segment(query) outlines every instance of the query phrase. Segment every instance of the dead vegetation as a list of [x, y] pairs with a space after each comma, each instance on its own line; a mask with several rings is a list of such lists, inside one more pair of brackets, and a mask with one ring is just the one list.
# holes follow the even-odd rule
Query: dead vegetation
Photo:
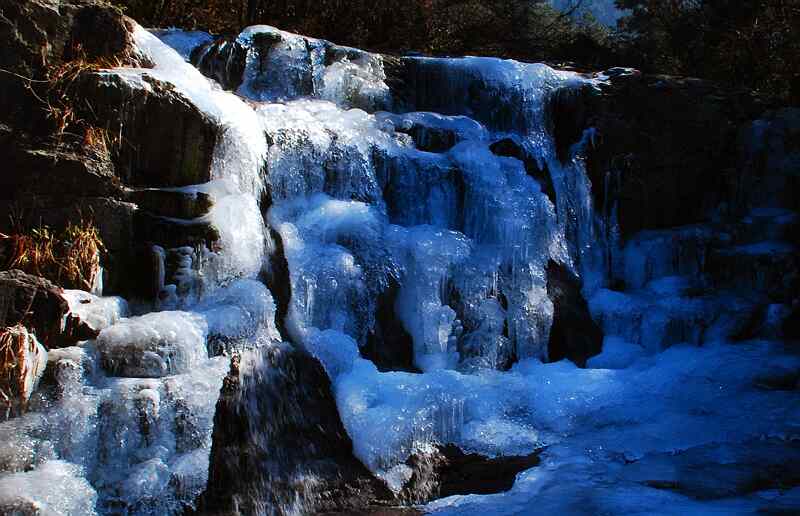
[[46, 363], [46, 358], [42, 356], [42, 349], [37, 344], [35, 337], [21, 324], [10, 328], [0, 328], [0, 403], [5, 409], [4, 419], [25, 411], [31, 394], [40, 375]]
[[100, 269], [100, 258], [105, 249], [96, 227], [91, 220], [81, 218], [77, 224], [70, 222], [62, 232], [56, 232], [46, 227], [40, 227], [27, 231], [18, 229], [9, 235], [0, 234], [0, 245], [4, 252], [0, 253], [3, 270], [18, 269], [27, 273], [44, 277], [63, 287], [91, 291], [96, 282]]

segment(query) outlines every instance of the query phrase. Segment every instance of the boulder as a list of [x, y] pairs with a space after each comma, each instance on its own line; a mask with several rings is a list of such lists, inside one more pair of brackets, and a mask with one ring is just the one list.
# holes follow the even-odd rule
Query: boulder
[[587, 303], [582, 294], [580, 279], [564, 266], [551, 260], [547, 268], [547, 292], [554, 305], [554, 313], [548, 346], [548, 359], [554, 362], [567, 358], [580, 367], [586, 367], [587, 360], [601, 352], [604, 334], [592, 318]]
[[134, 60], [130, 20], [124, 17], [119, 9], [98, 1], [65, 0], [56, 2], [52, 0], [0, 0], [0, 38], [5, 44], [0, 60], [0, 68], [8, 72], [0, 74], [0, 119], [35, 134], [49, 131], [50, 124], [43, 102], [30, 93], [30, 86], [40, 87], [43, 83], [33, 82], [45, 79], [48, 71], [57, 68], [65, 62], [79, 57], [90, 61], [112, 57], [122, 62]]
[[69, 311], [68, 303], [63, 296], [61, 289], [46, 279], [30, 275], [18, 270], [0, 271], [0, 327], [10, 327], [20, 324], [30, 329], [47, 348], [60, 347], [63, 324], [63, 319]]
[[272, 514], [342, 512], [350, 514], [392, 504], [393, 496], [384, 483], [376, 479], [353, 455], [352, 443], [341, 422], [328, 378], [322, 365], [306, 352], [287, 344], [273, 346], [232, 358], [230, 374], [226, 377], [216, 409], [207, 488], [199, 503], [199, 514], [253, 514], [262, 510]]
[[210, 181], [211, 162], [218, 135], [217, 125], [188, 99], [173, 89], [171, 85], [147, 75], [131, 76], [113, 71], [91, 73], [82, 79], [80, 93], [91, 105], [92, 124], [104, 128], [119, 141], [111, 150], [119, 179], [129, 186], [169, 187], [201, 184]]
[[30, 275], [18, 270], [0, 271], [0, 326], [10, 326], [22, 324], [33, 332], [42, 344], [51, 349], [71, 346], [79, 342], [97, 337], [98, 330], [82, 320], [79, 314], [71, 312], [63, 290], [45, 278]]
[[511, 489], [518, 473], [536, 466], [540, 463], [539, 452], [535, 452], [526, 456], [503, 456], [492, 458], [473, 453], [464, 453], [456, 445], [433, 445], [430, 450], [420, 451], [411, 456], [405, 464], [413, 471], [410, 479], [404, 486], [400, 496], [404, 501], [417, 504], [440, 498], [456, 495], [501, 493]]

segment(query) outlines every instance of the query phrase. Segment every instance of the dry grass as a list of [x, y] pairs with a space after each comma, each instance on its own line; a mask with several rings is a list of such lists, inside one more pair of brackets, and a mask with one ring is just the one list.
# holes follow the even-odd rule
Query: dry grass
[[3, 270], [18, 269], [28, 273], [44, 277], [63, 287], [90, 291], [95, 283], [100, 269], [100, 258], [105, 249], [96, 227], [93, 223], [82, 219], [78, 224], [70, 223], [62, 233], [58, 234], [45, 227], [34, 229], [28, 232], [16, 231], [10, 235], [0, 235], [0, 241], [5, 247], [5, 262], [2, 266]]
[[11, 328], [0, 328], [0, 404], [5, 405], [5, 420], [10, 415], [23, 412], [26, 410], [28, 400], [34, 387], [34, 382], [41, 372], [36, 369], [44, 366], [39, 360], [37, 344], [35, 338], [21, 324]]
[[48, 70], [45, 94], [36, 96], [43, 102], [48, 119], [54, 123], [54, 134], [59, 144], [65, 134], [71, 133], [75, 136], [87, 138], [85, 134], [91, 127], [82, 119], [75, 112], [76, 86], [82, 74], [99, 70], [119, 67], [124, 64], [123, 58], [118, 56], [89, 59], [79, 46], [72, 52], [76, 57]]

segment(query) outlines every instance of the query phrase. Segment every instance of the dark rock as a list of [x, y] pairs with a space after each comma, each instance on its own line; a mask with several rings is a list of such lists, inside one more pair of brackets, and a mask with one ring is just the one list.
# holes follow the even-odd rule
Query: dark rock
[[413, 339], [403, 326], [395, 311], [395, 305], [400, 287], [396, 280], [391, 279], [389, 286], [378, 297], [377, 301], [376, 322], [374, 330], [368, 335], [367, 344], [360, 349], [362, 356], [372, 361], [380, 371], [397, 371], [420, 372], [414, 365]]
[[581, 292], [581, 282], [575, 275], [562, 265], [551, 260], [548, 264], [547, 271], [547, 287], [548, 295], [554, 304], [554, 314], [548, 347], [548, 356], [550, 361], [557, 361], [567, 358], [580, 367], [585, 367], [588, 359], [602, 352], [603, 334], [599, 326], [594, 322], [588, 309], [588, 305]]
[[538, 160], [532, 155], [514, 138], [508, 137], [493, 143], [489, 148], [495, 155], [515, 158], [523, 162], [527, 173], [540, 184], [541, 189], [554, 205], [556, 205], [556, 196], [550, 173], [546, 164], [542, 167], [540, 167]]
[[508, 491], [513, 485], [517, 474], [538, 465], [540, 460], [538, 451], [526, 456], [502, 456], [495, 458], [490, 458], [477, 454], [466, 454], [453, 444], [435, 446], [433, 451], [428, 453], [419, 452], [411, 456], [406, 463], [413, 471], [411, 479], [405, 485], [400, 495], [403, 500], [410, 503], [424, 503], [431, 500], [455, 495], [478, 494], [490, 494]]
[[216, 248], [215, 244], [219, 239], [219, 233], [213, 225], [204, 220], [192, 220], [176, 219], [157, 216], [141, 211], [137, 211], [135, 219], [135, 240], [139, 242], [146, 242], [158, 245], [165, 248], [176, 248], [186, 246], [193, 246], [204, 245], [209, 248]]
[[765, 294], [773, 303], [789, 303], [797, 294], [797, 288], [800, 284], [800, 255], [794, 246], [780, 242], [764, 242], [755, 244], [725, 248], [712, 249], [706, 260], [705, 269], [715, 286], [746, 290]]
[[234, 90], [238, 89], [243, 80], [246, 65], [247, 49], [239, 42], [237, 37], [223, 36], [193, 50], [191, 56], [191, 62], [205, 75], [215, 80], [226, 90]]
[[91, 105], [91, 116], [94, 124], [104, 128], [120, 141], [111, 149], [119, 178], [127, 185], [155, 187], [195, 185], [210, 181], [211, 162], [218, 135], [217, 125], [184, 96], [172, 89], [171, 85], [147, 76], [143, 77], [144, 85], [133, 83], [112, 72], [99, 72], [85, 76], [79, 90]]
[[207, 489], [200, 499], [199, 514], [254, 514], [262, 510], [272, 514], [288, 514], [292, 508], [303, 513], [326, 512], [352, 512], [390, 504], [394, 498], [385, 485], [379, 481], [353, 456], [352, 443], [342, 425], [331, 390], [330, 382], [321, 364], [307, 353], [287, 344], [261, 349], [232, 360], [231, 373], [226, 377], [216, 409]]
[[458, 137], [453, 131], [440, 128], [431, 127], [427, 127], [420, 124], [413, 124], [408, 128], [396, 128], [397, 131], [410, 135], [414, 141], [416, 147], [422, 151], [438, 153], [445, 152], [458, 143]]
[[551, 94], [547, 107], [547, 119], [549, 123], [549, 128], [555, 143], [557, 156], [559, 160], [566, 163], [570, 159], [574, 145], [580, 142], [587, 127], [590, 100], [592, 96], [597, 95], [595, 88], [589, 85], [584, 85], [579, 87], [571, 87], [559, 88]]
[[585, 156], [596, 210], [608, 217], [616, 209], [623, 239], [643, 229], [657, 229], [690, 224], [707, 220], [721, 204], [727, 207], [723, 214], [738, 215], [745, 209], [750, 171], [739, 168], [738, 135], [741, 127], [748, 125], [766, 109], [766, 104], [749, 92], [729, 89], [706, 81], [688, 78], [622, 73], [616, 74], [601, 85], [601, 94], [575, 94], [567, 99], [562, 96], [554, 96], [561, 109], [567, 104], [571, 115], [560, 115], [554, 124], [560, 139], [561, 153], [576, 141], [583, 129], [594, 128], [594, 135], [581, 152]]
[[9, 170], [16, 172], [0, 174], [0, 200], [15, 200], [29, 198], [33, 196], [86, 197], [112, 197], [121, 194], [121, 188], [114, 174], [113, 167], [109, 161], [100, 157], [88, 157], [52, 148], [31, 149], [16, 145], [4, 146], [0, 142], [0, 152]]
[[744, 193], [748, 204], [754, 206], [781, 206], [795, 210], [800, 210], [800, 108], [785, 108], [767, 113], [740, 130], [739, 143], [739, 160]]
[[62, 294], [62, 289], [44, 278], [30, 275], [18, 270], [0, 271], [0, 327], [8, 327], [21, 324], [32, 331], [43, 345], [49, 349], [73, 345], [79, 341], [96, 337], [98, 333], [79, 321], [75, 316], [69, 316], [65, 329], [63, 321], [69, 312], [69, 306]]
[[124, 62], [133, 60], [133, 49], [130, 31], [130, 20], [126, 19], [119, 10], [107, 4], [96, 1], [0, 0], [0, 38], [4, 43], [4, 50], [0, 55], [0, 69], [5, 70], [0, 75], [0, 119], [35, 134], [49, 131], [50, 123], [47, 119], [46, 106], [30, 91], [35, 88], [41, 97], [46, 85], [40, 81], [46, 80], [47, 71], [77, 57], [93, 60], [112, 57]]
[[383, 61], [386, 78], [386, 83], [390, 88], [393, 101], [393, 110], [397, 112], [426, 111], [447, 115], [466, 115], [497, 131], [529, 130], [536, 122], [528, 116], [527, 111], [518, 107], [524, 104], [523, 93], [519, 88], [507, 88], [503, 85], [486, 81], [478, 69], [466, 68], [459, 73], [458, 80], [452, 80], [452, 71], [445, 60], [425, 59], [413, 57], [384, 57]]
[[191, 193], [173, 190], [149, 189], [131, 191], [127, 197], [129, 201], [137, 205], [142, 209], [158, 216], [189, 219], [197, 218], [208, 214], [213, 205], [213, 201], [209, 195], [203, 192]]
[[291, 298], [291, 281], [288, 262], [285, 255], [282, 237], [277, 231], [270, 227], [268, 227], [271, 238], [275, 246], [269, 257], [269, 262], [264, 283], [266, 284], [273, 296], [276, 304], [276, 326], [281, 335], [285, 338], [289, 335], [284, 324], [288, 315]]

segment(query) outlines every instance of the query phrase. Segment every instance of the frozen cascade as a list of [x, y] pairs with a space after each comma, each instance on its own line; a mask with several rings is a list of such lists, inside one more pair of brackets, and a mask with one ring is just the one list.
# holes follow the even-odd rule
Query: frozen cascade
[[[320, 357], [335, 380], [336, 396], [345, 426], [354, 440], [357, 456], [375, 471], [387, 476], [414, 448], [434, 441], [455, 442], [494, 455], [515, 451], [529, 453], [538, 443], [535, 431], [509, 407], [488, 410], [477, 401], [494, 396], [503, 407], [506, 401], [503, 370], [522, 358], [546, 359], [553, 306], [547, 294], [546, 264], [552, 259], [587, 271], [596, 265], [589, 260], [593, 223], [588, 181], [579, 162], [561, 165], [546, 129], [545, 105], [550, 91], [582, 82], [576, 75], [555, 71], [545, 66], [479, 58], [423, 60], [413, 80], [426, 81], [424, 68], [436, 68], [441, 81], [419, 90], [442, 93], [439, 97], [386, 101], [387, 87], [380, 57], [261, 27], [251, 27], [236, 40], [247, 49], [247, 61], [239, 93], [261, 103], [255, 108], [271, 146], [267, 153], [267, 187], [272, 203], [267, 222], [280, 234], [292, 285], [287, 324], [290, 335]], [[413, 342], [413, 366], [426, 374], [379, 373], [374, 365], [357, 356], [376, 328], [377, 299], [393, 286], [399, 285], [391, 310]], [[511, 135], [543, 166], [550, 166], [558, 195], [556, 207], [519, 159], [495, 155], [490, 144]], [[476, 81], [482, 84], [481, 100], [468, 105], [453, 99], [467, 98]], [[408, 112], [394, 113], [379, 111], [388, 107]], [[390, 435], [370, 429], [394, 428]], [[362, 402], [365, 389], [375, 392]]]
[[[34, 396], [30, 414], [1, 424], [0, 503], [19, 492], [56, 514], [176, 514], [191, 506], [206, 482], [214, 405], [229, 362], [221, 353], [279, 341], [274, 297], [257, 278], [271, 252], [286, 260], [290, 295], [282, 329], [319, 359], [331, 380], [339, 413], [358, 459], [397, 491], [408, 478], [407, 457], [433, 443], [449, 443], [490, 456], [523, 455], [547, 446], [542, 467], [521, 474], [509, 494], [457, 496], [431, 503], [425, 510], [450, 514], [525, 513], [534, 503], [546, 512], [657, 512], [667, 505], [677, 514], [757, 508], [763, 498], [784, 493], [754, 493], [741, 500], [701, 501], [650, 487], [643, 467], [651, 465], [665, 485], [676, 480], [670, 457], [684, 453], [682, 465], [690, 472], [712, 460], [723, 470], [732, 463], [772, 460], [776, 444], [797, 438], [799, 406], [789, 391], [770, 392], [761, 387], [800, 365], [795, 353], [775, 341], [749, 340], [732, 347], [725, 341], [752, 307], [739, 293], [720, 290], [716, 296], [694, 297], [711, 235], [704, 226], [642, 233], [618, 250], [598, 235], [615, 233], [593, 214], [589, 182], [577, 148], [592, 143], [589, 132], [566, 161], [558, 158], [548, 126], [547, 101], [556, 90], [585, 84], [586, 79], [542, 65], [483, 58], [405, 58], [399, 61], [258, 25], [227, 41], [199, 33], [135, 31], [137, 44], [156, 66], [149, 70], [108, 70], [145, 89], [147, 75], [170, 83], [218, 123], [222, 135], [214, 154], [212, 183], [184, 188], [215, 198], [208, 220], [220, 231], [220, 249], [187, 250], [181, 281], [200, 286], [189, 290], [166, 284], [160, 311], [133, 315], [123, 300], [69, 293], [82, 315], [103, 327], [98, 340], [50, 353], [51, 386]], [[554, 305], [548, 294], [547, 265], [552, 259], [579, 275], [592, 312], [605, 331], [604, 351], [583, 370], [566, 361], [546, 365]], [[378, 320], [389, 318], [410, 337], [412, 362], [380, 369], [364, 352], [380, 336]], [[233, 95], [205, 77], [188, 60], [203, 64], [216, 44], [244, 49], [244, 64]], [[530, 162], [495, 151], [500, 141], [511, 141]], [[64, 496], [40, 492], [42, 482], [58, 483]], [[746, 454], [723, 443], [757, 442]], [[630, 292], [611, 290], [611, 282], [625, 279]], [[552, 192], [529, 166], [550, 177]], [[402, 67], [405, 81], [398, 86], [391, 77]], [[642, 469], [622, 467], [642, 461]]]

